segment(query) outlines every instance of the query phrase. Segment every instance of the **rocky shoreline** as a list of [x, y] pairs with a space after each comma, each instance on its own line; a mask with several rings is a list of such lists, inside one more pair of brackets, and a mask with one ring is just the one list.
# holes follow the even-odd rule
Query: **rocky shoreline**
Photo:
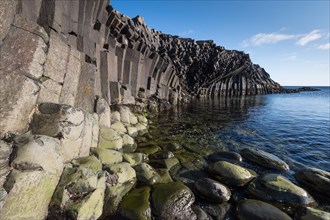
[[[35, 111], [26, 134], [10, 137], [1, 142], [1, 170], [0, 209], [1, 219], [172, 219], [330, 219], [329, 207], [323, 204], [330, 204], [329, 196], [330, 173], [322, 170], [305, 168], [294, 175], [299, 185], [284, 177], [286, 172], [291, 172], [288, 164], [276, 156], [260, 150], [245, 148], [239, 152], [221, 151], [205, 154], [202, 148], [199, 153], [191, 152], [186, 146], [174, 141], [162, 141], [147, 131], [153, 128], [153, 121], [146, 118], [147, 111], [133, 113], [128, 106], [116, 106], [113, 110], [101, 104], [105, 101], [100, 99], [97, 106], [97, 114], [91, 115], [81, 109], [66, 105], [47, 103], [40, 104]], [[246, 162], [274, 172], [258, 174], [259, 170], [246, 169]], [[326, 197], [320, 200], [320, 194]]]

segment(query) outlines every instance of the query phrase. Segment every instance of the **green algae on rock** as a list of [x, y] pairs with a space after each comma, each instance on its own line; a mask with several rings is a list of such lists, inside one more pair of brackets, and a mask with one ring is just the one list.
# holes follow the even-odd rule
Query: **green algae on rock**
[[151, 220], [151, 209], [149, 200], [151, 188], [146, 186], [141, 188], [135, 189], [130, 192], [124, 197], [119, 206], [119, 212], [122, 216], [131, 220]]
[[217, 162], [209, 165], [209, 172], [213, 175], [214, 175], [217, 180], [223, 183], [227, 184], [231, 186], [241, 186], [245, 185], [251, 181], [251, 180], [257, 176], [257, 174], [253, 171], [231, 163], [224, 161], [219, 161]]
[[301, 206], [314, 205], [315, 201], [305, 190], [294, 184], [290, 181], [284, 177], [278, 174], [263, 174], [255, 179], [254, 181], [249, 184], [248, 190], [251, 194], [261, 199], [266, 201], [270, 201], [279, 202], [295, 206]]

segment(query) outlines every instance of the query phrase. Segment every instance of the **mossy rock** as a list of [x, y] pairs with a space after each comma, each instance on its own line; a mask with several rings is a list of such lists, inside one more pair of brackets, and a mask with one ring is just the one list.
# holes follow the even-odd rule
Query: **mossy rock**
[[7, 177], [7, 181], [4, 187], [8, 193], [5, 199], [2, 203], [2, 207], [0, 210], [0, 218], [4, 220], [9, 219], [45, 219], [48, 211], [48, 206], [51, 200], [52, 196], [54, 192], [59, 179], [59, 177], [54, 174], [51, 174], [44, 171], [36, 171], [22, 172], [17, 170], [13, 170], [9, 176]]
[[139, 146], [136, 150], [136, 152], [140, 152], [145, 154], [148, 155], [153, 154], [161, 150], [161, 148], [160, 147], [155, 145], [150, 145], [152, 146], [141, 147]]
[[224, 161], [220, 161], [209, 165], [209, 171], [216, 179], [222, 183], [223, 183], [227, 184], [231, 186], [242, 186], [248, 183], [258, 175], [253, 171], [243, 167]]
[[117, 138], [119, 139], [111, 140], [100, 139], [98, 144], [98, 148], [101, 148], [115, 150], [122, 150], [123, 146], [123, 139], [120, 137]]
[[147, 126], [143, 124], [139, 123], [134, 126], [138, 129], [137, 130], [139, 135], [141, 136], [145, 135], [148, 131]]
[[135, 126], [129, 125], [126, 126], [126, 127], [128, 135], [130, 135], [132, 137], [137, 137], [138, 135], [138, 130]]
[[156, 184], [159, 182], [160, 177], [159, 175], [153, 167], [146, 163], [142, 163], [134, 167], [134, 169], [135, 169], [138, 181], [147, 185], [151, 185]]
[[142, 123], [146, 123], [144, 124], [148, 123], [148, 119], [144, 116], [143, 115], [139, 115], [137, 116], [138, 122]]
[[104, 127], [100, 127], [100, 130], [99, 137], [106, 140], [114, 140], [118, 139], [118, 138], [120, 135], [118, 131], [112, 128]]
[[154, 154], [149, 155], [149, 158], [152, 159], [164, 159], [173, 158], [174, 156], [174, 154], [170, 151], [165, 151], [161, 150], [163, 151], [159, 151]]
[[167, 168], [165, 169], [169, 170], [174, 166], [180, 163], [178, 159], [174, 157], [165, 159], [150, 160], [150, 164], [156, 168]]
[[115, 123], [111, 125], [111, 128], [115, 130], [121, 135], [127, 133], [127, 130], [123, 124], [124, 123], [122, 123], [118, 121], [116, 122]]
[[123, 156], [124, 160], [129, 163], [133, 166], [143, 163], [147, 158], [146, 154], [142, 153], [124, 153]]
[[91, 153], [97, 157], [101, 162], [103, 164], [110, 164], [119, 163], [123, 161], [123, 155], [121, 152], [113, 150], [102, 148], [91, 148]]
[[158, 183], [168, 183], [173, 182], [173, 179], [172, 179], [170, 174], [168, 170], [166, 169], [156, 169], [157, 174], [158, 173], [160, 177]]
[[151, 220], [151, 211], [149, 199], [150, 195], [151, 188], [149, 187], [141, 187], [143, 188], [135, 189], [133, 190], [126, 195], [123, 199], [119, 206], [119, 213], [124, 217], [131, 220]]
[[81, 158], [74, 160], [71, 162], [74, 166], [78, 166], [82, 168], [85, 168], [90, 169], [96, 171], [101, 171], [102, 169], [102, 165], [100, 161], [94, 156], [93, 155], [91, 156], [81, 157]]
[[195, 219], [197, 218], [195, 214], [191, 209], [191, 206], [194, 201], [194, 196], [190, 189], [181, 183], [177, 182], [172, 182], [170, 183], [162, 184], [158, 184], [153, 187], [152, 195], [151, 198], [152, 204], [154, 208], [153, 210], [158, 218], [159, 219]]
[[124, 162], [120, 163], [107, 165], [104, 166], [104, 169], [110, 173], [112, 175], [116, 176], [117, 180], [115, 181], [121, 184], [126, 183], [124, 182], [130, 181], [136, 178], [136, 173], [134, 169], [132, 168], [130, 164], [126, 162]]
[[278, 174], [263, 174], [257, 178], [249, 184], [248, 191], [253, 195], [265, 201], [270, 201], [279, 202], [290, 205], [295, 206], [304, 206], [311, 205], [315, 204], [315, 200], [303, 189], [293, 183], [284, 177]]
[[105, 196], [104, 203], [102, 218], [102, 219], [106, 219], [112, 216], [116, 213], [118, 206], [120, 203], [123, 197], [133, 188], [136, 183], [136, 179], [134, 178], [122, 184], [121, 183], [111, 184], [107, 183], [106, 186]]

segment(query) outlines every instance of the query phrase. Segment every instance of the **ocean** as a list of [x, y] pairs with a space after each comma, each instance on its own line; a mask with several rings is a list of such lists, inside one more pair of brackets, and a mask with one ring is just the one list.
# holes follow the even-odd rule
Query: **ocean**
[[220, 150], [228, 150], [238, 152], [245, 147], [250, 147], [264, 150], [277, 156], [289, 164], [292, 171], [294, 172], [304, 167], [313, 167], [325, 170], [330, 171], [330, 87], [317, 87], [321, 91], [296, 93], [288, 94], [275, 94], [252, 96], [237, 98], [225, 98], [203, 99], [195, 100], [188, 104], [174, 110], [160, 113], [154, 123], [154, 131], [160, 130], [160, 136], [165, 137], [166, 140], [175, 140], [185, 145], [191, 150], [203, 156], [204, 152], [210, 153]]

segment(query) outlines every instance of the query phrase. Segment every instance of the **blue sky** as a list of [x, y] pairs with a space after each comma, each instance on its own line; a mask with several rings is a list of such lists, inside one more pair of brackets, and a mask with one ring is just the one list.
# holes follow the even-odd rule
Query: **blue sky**
[[217, 44], [229, 49], [242, 50], [249, 54], [253, 62], [262, 65], [273, 79], [283, 85], [300, 86], [307, 85], [329, 86], [330, 82], [329, 57], [330, 38], [329, 33], [329, 15], [330, 5], [329, 0], [319, 1], [235, 1], [223, 1], [219, 0], [207, 1], [181, 1], [169, 0], [165, 1], [151, 0], [112, 0], [112, 6], [117, 10], [131, 17], [141, 14], [148, 26], [169, 34], [192, 38], [198, 40], [213, 39]]

